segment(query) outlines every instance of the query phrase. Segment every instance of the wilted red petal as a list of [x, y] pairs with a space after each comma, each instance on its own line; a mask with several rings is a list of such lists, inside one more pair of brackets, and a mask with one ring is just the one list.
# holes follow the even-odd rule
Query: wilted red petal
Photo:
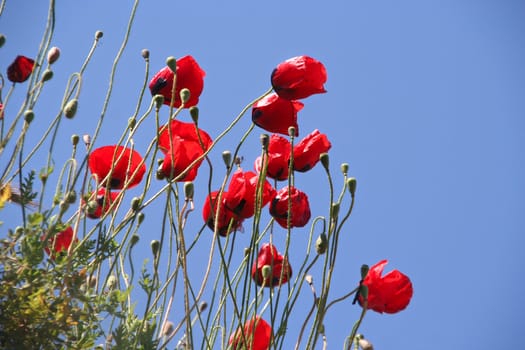
[[321, 154], [327, 152], [331, 148], [331, 144], [326, 135], [321, 133], [316, 129], [299, 142], [293, 149], [294, 155], [294, 169], [297, 171], [304, 172], [314, 167], [317, 163]]
[[[113, 146], [105, 146], [98, 148], [91, 152], [88, 159], [88, 165], [92, 174], [97, 178], [97, 181], [105, 181], [100, 185], [113, 189], [123, 189], [126, 182], [129, 181], [128, 188], [138, 185], [142, 179], [146, 171], [146, 167], [140, 154], [134, 150], [121, 146], [111, 145]], [[111, 173], [111, 177], [108, 181], [104, 179]]]
[[[255, 350], [268, 350], [270, 346], [272, 334], [271, 326], [263, 319], [259, 315], [257, 317], [246, 322], [243, 328], [244, 330], [244, 338], [243, 336], [241, 329], [237, 329], [235, 333], [230, 336], [229, 343], [232, 347], [233, 350], [242, 350], [246, 349]], [[248, 345], [244, 345], [244, 339], [250, 344]]]
[[63, 251], [67, 251], [72, 243], [72, 239], [74, 234], [72, 227], [68, 226], [66, 229], [60, 232], [53, 237], [48, 238], [47, 244], [44, 248], [45, 252], [54, 260], [57, 254]]
[[288, 135], [288, 130], [290, 126], [295, 127], [295, 136], [299, 135], [299, 128], [297, 122], [297, 114], [304, 106], [300, 101], [291, 101], [281, 98], [277, 94], [273, 93], [268, 95], [254, 104], [252, 110], [252, 121], [258, 126], [269, 132], [279, 133], [281, 134]]
[[[387, 260], [382, 260], [370, 268], [368, 273], [362, 283], [368, 287], [368, 300], [367, 308], [380, 313], [396, 313], [405, 309], [408, 305], [413, 294], [413, 289], [411, 281], [406, 275], [395, 269], [381, 277], [385, 266], [388, 262]], [[358, 301], [363, 305], [364, 299], [360, 295]]]
[[[288, 139], [276, 134], [272, 134], [269, 140], [268, 149], [268, 157], [267, 176], [276, 180], [285, 180], [288, 178], [289, 170], [289, 164], [291, 149], [291, 145]], [[255, 162], [255, 170], [260, 173], [261, 170], [262, 157], [258, 157]]]
[[[239, 168], [232, 176], [227, 192], [224, 196], [224, 202], [226, 207], [242, 218], [248, 218], [254, 216], [255, 206], [256, 192], [259, 179], [258, 175], [250, 171], [244, 172]], [[263, 183], [261, 207], [267, 204], [272, 199], [275, 194], [275, 191], [269, 182], [265, 180]]]
[[94, 219], [98, 219], [105, 214], [106, 214], [113, 202], [115, 201], [119, 194], [119, 192], [106, 191], [104, 188], [100, 188], [96, 193], [92, 193], [90, 197], [89, 195], [88, 201], [96, 201], [97, 205], [96, 209], [92, 212], [87, 212], [87, 217]]
[[[219, 217], [217, 221], [218, 230], [218, 234], [222, 236], [227, 236], [231, 232], [235, 231], [241, 228], [242, 223], [243, 219], [237, 215], [227, 208], [224, 204], [224, 196], [227, 195], [227, 192], [223, 192], [222, 199], [220, 206]], [[210, 195], [206, 197], [203, 208], [203, 218], [207, 225], [211, 230], [215, 230], [215, 222], [214, 218], [216, 214], [217, 210], [217, 206], [218, 191], [213, 191]], [[231, 228], [229, 229], [231, 222]]]
[[[190, 99], [185, 103], [184, 108], [189, 108], [198, 104], [200, 96], [203, 90], [205, 73], [192, 56], [188, 55], [176, 60], [177, 65], [176, 70], [177, 75], [175, 97], [173, 106], [178, 109], [181, 105], [180, 92], [184, 87], [190, 90]], [[152, 95], [160, 94], [164, 96], [164, 104], [170, 105], [171, 100], [174, 75], [170, 68], [166, 66], [155, 75], [150, 81], [149, 86]]]
[[[268, 287], [273, 286], [277, 286], [288, 281], [292, 274], [292, 269], [286, 258], [279, 254], [275, 246], [269, 243], [264, 243], [260, 249], [257, 258], [252, 267], [251, 274], [253, 280], [260, 286]], [[270, 266], [272, 270], [271, 276], [265, 280], [262, 273], [262, 270], [265, 265]]]
[[8, 66], [7, 71], [7, 76], [10, 81], [15, 83], [19, 83], [23, 82], [27, 80], [31, 74], [34, 68], [34, 60], [25, 56], [21, 55], [17, 56], [12, 64]]
[[322, 63], [308, 56], [298, 56], [289, 59], [279, 64], [272, 73], [271, 78], [272, 85], [276, 93], [281, 97], [290, 100], [295, 100], [305, 98], [311, 95], [326, 92], [324, 85], [327, 79], [326, 69]]
[[306, 225], [311, 217], [311, 213], [307, 195], [294, 187], [285, 187], [279, 190], [270, 205], [270, 213], [283, 228], [287, 228], [289, 199], [291, 200], [291, 204], [290, 227], [302, 227]]

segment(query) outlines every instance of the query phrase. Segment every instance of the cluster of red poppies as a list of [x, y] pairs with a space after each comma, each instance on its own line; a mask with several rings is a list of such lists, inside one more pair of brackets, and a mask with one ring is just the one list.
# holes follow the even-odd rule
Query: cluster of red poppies
[[[227, 190], [211, 192], [205, 199], [202, 212], [205, 223], [220, 236], [226, 236], [240, 228], [244, 220], [254, 216], [256, 211], [269, 204], [269, 213], [279, 225], [286, 229], [306, 226], [311, 215], [307, 194], [292, 186], [286, 186], [277, 191], [265, 178], [259, 178], [264, 168], [266, 176], [278, 182], [290, 179], [290, 170], [304, 172], [313, 168], [319, 160], [322, 153], [326, 153], [332, 146], [327, 137], [316, 129], [293, 146], [291, 142], [280, 134], [288, 136], [292, 129], [294, 138], [300, 134], [296, 115], [305, 106], [300, 100], [312, 95], [326, 92], [324, 85], [327, 79], [326, 69], [322, 63], [308, 56], [298, 56], [280, 63], [271, 73], [271, 82], [274, 92], [256, 102], [252, 107], [252, 123], [273, 134], [269, 137], [266, 153], [254, 161], [255, 172], [238, 169], [232, 175]], [[96, 148], [88, 155], [88, 166], [97, 184], [97, 191], [88, 195], [84, 200], [90, 204], [86, 216], [96, 219], [105, 214], [119, 197], [119, 190], [131, 188], [139, 184], [147, 171], [142, 156], [133, 149], [118, 144]], [[185, 123], [178, 120], [172, 120], [158, 131], [158, 146], [164, 157], [157, 172], [157, 177], [177, 181], [194, 181], [205, 154], [213, 144], [212, 138], [194, 123]], [[205, 74], [192, 56], [185, 56], [156, 73], [148, 85], [152, 95], [162, 95], [164, 104], [177, 108], [191, 108], [198, 104]], [[382, 276], [387, 260], [372, 266], [361, 284], [367, 287], [368, 296], [359, 295], [358, 300], [360, 304], [378, 312], [394, 313], [404, 309], [409, 303], [413, 293], [411, 280], [396, 269]], [[263, 287], [275, 287], [287, 282], [293, 273], [286, 255], [281, 255], [273, 244], [266, 243], [261, 246], [251, 270], [251, 276], [256, 284]], [[271, 343], [272, 331], [270, 325], [259, 316], [247, 322], [230, 337], [230, 343], [234, 349], [244, 347], [260, 350], [267, 349]], [[34, 60], [19, 55], [7, 70], [8, 79], [14, 83], [27, 81], [33, 70]], [[68, 227], [51, 239], [46, 251], [50, 256], [68, 249], [74, 236], [72, 227]], [[183, 89], [188, 89], [189, 93], [184, 97]]]

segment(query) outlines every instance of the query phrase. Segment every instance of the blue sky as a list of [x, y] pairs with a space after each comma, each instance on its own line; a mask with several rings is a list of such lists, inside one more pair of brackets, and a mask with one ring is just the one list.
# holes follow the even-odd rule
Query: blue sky
[[[133, 111], [144, 72], [140, 51], [147, 47], [151, 53], [151, 75], [164, 66], [165, 57], [192, 54], [207, 73], [204, 91], [200, 98], [201, 126], [215, 137], [247, 103], [269, 88], [269, 75], [276, 64], [290, 57], [305, 54], [321, 60], [328, 70], [327, 94], [310, 97], [298, 117], [302, 137], [317, 127], [332, 141], [330, 160], [336, 179], [340, 162], [349, 162], [351, 175], [358, 179], [357, 204], [341, 244], [336, 279], [341, 295], [356, 283], [361, 263], [373, 264], [384, 258], [390, 259], [389, 268], [397, 268], [411, 277], [416, 292], [407, 310], [395, 315], [368, 314], [360, 330], [380, 349], [474, 349], [519, 348], [525, 341], [520, 325], [524, 310], [525, 279], [521, 262], [525, 245], [524, 230], [525, 158], [522, 151], [525, 145], [525, 1], [452, 0], [434, 1], [334, 1], [326, 4], [312, 1], [221, 2], [178, 2], [164, 0], [140, 4], [129, 42], [116, 73], [116, 84], [98, 145], [116, 143], [115, 130], [123, 130]], [[122, 40], [132, 3], [95, 0], [88, 3], [58, 1], [54, 45], [60, 47], [63, 54], [54, 67], [55, 76], [35, 109], [40, 128], [56, 114], [68, 75], [77, 70], [88, 52], [95, 30], [102, 30], [105, 34], [86, 73], [76, 119], [65, 122], [61, 133], [66, 146], [72, 133], [92, 133], [102, 107], [112, 62]], [[2, 72], [17, 54], [35, 56], [44, 26], [47, 3], [19, 0], [8, 2], [0, 19], [0, 30], [8, 39], [1, 51], [0, 64]], [[329, 315], [326, 323], [330, 348], [339, 348], [358, 315], [358, 308], [345, 304]], [[314, 192], [325, 178], [320, 166], [296, 180], [303, 187]], [[218, 165], [221, 150], [234, 148], [234, 141], [251, 123], [246, 117], [215, 154]], [[258, 129], [243, 153], [247, 170], [258, 151]], [[0, 234], [18, 223], [7, 208], [2, 212]], [[326, 207], [324, 193], [316, 194], [311, 207], [321, 215]], [[153, 131], [136, 137], [137, 146], [146, 148]]]

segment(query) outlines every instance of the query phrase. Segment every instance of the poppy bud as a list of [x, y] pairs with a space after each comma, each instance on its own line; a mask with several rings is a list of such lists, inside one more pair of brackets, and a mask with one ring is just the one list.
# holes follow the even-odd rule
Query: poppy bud
[[177, 63], [176, 57], [170, 56], [166, 59], [166, 64], [170, 69], [172, 72], [176, 73]]
[[361, 267], [360, 271], [361, 277], [361, 279], [365, 279], [365, 278], [367, 275], [369, 270], [369, 266], [365, 264], [364, 263]]
[[86, 134], [84, 134], [83, 137], [83, 142], [85, 143], [86, 147], [90, 147], [89, 146], [91, 142], [91, 138], [90, 135]]
[[168, 336], [173, 332], [174, 328], [174, 324], [172, 322], [168, 321], [167, 321], [164, 326], [162, 332], [161, 336]]
[[294, 126], [290, 126], [288, 129], [288, 135], [293, 138], [293, 137], [297, 136], [296, 133], [296, 128]]
[[305, 277], [305, 281], [310, 285], [314, 284], [313, 283], [313, 276], [311, 275], [306, 275]]
[[193, 122], [197, 124], [198, 123], [199, 115], [199, 111], [198, 107], [194, 106], [191, 106], [189, 110], [191, 118], [192, 118]]
[[135, 128], [136, 124], [136, 119], [134, 117], [130, 117], [128, 120], [128, 127], [131, 131], [132, 130]]
[[53, 64], [54, 63], [59, 59], [60, 55], [60, 49], [57, 47], [53, 47], [48, 51], [47, 56], [47, 60], [49, 64]]
[[272, 272], [272, 267], [269, 265], [264, 265], [261, 270], [261, 274], [263, 278], [263, 280], [266, 280], [271, 276]]
[[268, 149], [269, 141], [269, 135], [267, 134], [261, 134], [260, 137], [260, 141], [262, 146], [264, 150], [266, 150]]
[[361, 349], [364, 350], [374, 350], [374, 348], [371, 342], [370, 342], [361, 335], [358, 340], [358, 344]]
[[69, 191], [66, 196], [66, 201], [69, 203], [75, 203], [76, 199], [77, 199], [77, 195], [75, 191], [73, 190], [71, 191]]
[[45, 82], [51, 80], [53, 76], [53, 71], [49, 69], [47, 69], [43, 72], [42, 77], [42, 81]]
[[140, 239], [139, 235], [135, 234], [134, 233], [131, 237], [130, 241], [130, 245], [133, 246], [137, 243]]
[[361, 284], [359, 288], [359, 295], [365, 300], [367, 300], [368, 296], [368, 288], [365, 284]]
[[244, 256], [248, 256], [250, 254], [251, 250], [248, 246], [247, 248], [244, 248]]
[[317, 239], [316, 242], [316, 252], [320, 255], [324, 254], [325, 253], [327, 249], [328, 243], [327, 237], [325, 233], [321, 233]]
[[161, 162], [156, 172], [156, 179], [159, 180], [164, 180], [166, 177], [163, 171], [163, 167]]
[[116, 288], [117, 284], [117, 279], [114, 275], [110, 275], [107, 281], [107, 286], [109, 290], [114, 290]]
[[193, 199], [194, 193], [194, 186], [193, 182], [185, 182], [184, 187], [185, 198], [189, 200]]
[[143, 49], [141, 52], [142, 57], [146, 60], [148, 60], [150, 55], [150, 53], [148, 49]]
[[342, 163], [341, 166], [341, 172], [346, 176], [348, 172], [349, 168], [349, 164], [347, 163]]
[[347, 184], [349, 189], [349, 191], [352, 197], [355, 195], [356, 187], [356, 178], [352, 177], [347, 180]]
[[184, 105], [190, 98], [190, 94], [191, 96], [190, 90], [186, 88], [182, 88], [180, 92], [180, 99]]
[[338, 218], [337, 217], [339, 213], [340, 208], [340, 204], [338, 203], [332, 203], [332, 219]]
[[231, 152], [229, 151], [225, 151], [222, 153], [222, 157], [225, 164], [228, 169], [231, 165]]
[[96, 31], [95, 35], [95, 39], [97, 40], [103, 37], [103, 32], [99, 30], [100, 31]]
[[139, 208], [141, 203], [141, 199], [138, 197], [134, 197], [131, 202], [131, 208], [133, 211], [137, 211]]
[[154, 99], [155, 106], [157, 110], [163, 105], [164, 101], [164, 96], [159, 94], [157, 94], [153, 96], [153, 101]]
[[150, 244], [153, 256], [156, 258], [158, 254], [160, 246], [160, 242], [157, 240], [152, 240]]
[[86, 210], [88, 214], [88, 215], [92, 215], [96, 212], [98, 208], [98, 204], [96, 200], [92, 200], [87, 203]]
[[29, 124], [33, 121], [34, 117], [34, 112], [32, 110], [28, 110], [24, 112], [24, 119], [27, 124]]
[[319, 157], [319, 159], [321, 163], [327, 172], [329, 172], [329, 157], [328, 153], [321, 153]]
[[137, 218], [138, 224], [140, 225], [143, 221], [145, 217], [145, 214], [143, 212], [139, 212], [141, 213], [138, 213]]
[[6, 39], [5, 35], [1, 34], [0, 35], [0, 47], [1, 47], [5, 44], [6, 40]]
[[80, 138], [79, 135], [75, 134], [74, 133], [71, 137], [71, 141], [74, 147], [75, 146], [78, 144]]
[[75, 116], [78, 106], [78, 99], [73, 99], [69, 101], [64, 108], [64, 115], [69, 119], [73, 118]]

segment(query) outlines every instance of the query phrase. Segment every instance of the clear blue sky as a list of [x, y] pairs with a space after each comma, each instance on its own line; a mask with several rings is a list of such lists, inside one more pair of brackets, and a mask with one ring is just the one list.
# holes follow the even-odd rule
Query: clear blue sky
[[[341, 244], [336, 278], [341, 295], [357, 282], [360, 264], [390, 259], [389, 268], [398, 268], [412, 278], [415, 294], [407, 310], [396, 315], [368, 314], [361, 329], [379, 349], [470, 349], [521, 348], [525, 342], [521, 324], [525, 303], [525, 278], [522, 252], [525, 247], [525, 155], [525, 1], [460, 0], [336, 1], [323, 3], [310, 1], [220, 2], [162, 0], [140, 3], [132, 35], [117, 72], [116, 84], [99, 145], [115, 143], [115, 129], [122, 130], [133, 112], [144, 72], [140, 50], [147, 47], [151, 52], [151, 74], [162, 67], [167, 56], [193, 55], [207, 74], [200, 102], [201, 126], [215, 137], [244, 106], [267, 89], [272, 68], [286, 58], [305, 54], [321, 60], [328, 70], [327, 94], [310, 97], [298, 118], [302, 136], [317, 128], [328, 135], [333, 145], [330, 161], [336, 178], [340, 162], [349, 162], [351, 175], [359, 179], [356, 208]], [[35, 109], [40, 128], [56, 114], [68, 74], [78, 70], [89, 48], [96, 29], [105, 34], [85, 77], [77, 118], [66, 122], [62, 131], [64, 145], [68, 145], [71, 133], [92, 133], [106, 92], [111, 64], [121, 42], [131, 7], [131, 1], [58, 1], [56, 30], [53, 45], [61, 47], [62, 56], [55, 66], [55, 76]], [[2, 72], [17, 54], [35, 56], [44, 26], [47, 6], [46, 1], [9, 0], [0, 20], [0, 30], [8, 39], [0, 54]], [[329, 315], [326, 323], [330, 349], [338, 349], [358, 315], [358, 308], [345, 304]], [[320, 167], [299, 177], [300, 185], [313, 192], [325, 178]], [[232, 141], [250, 125], [247, 117], [214, 155], [216, 164], [220, 164], [219, 151], [234, 148]], [[253, 146], [244, 151], [247, 170], [258, 151], [258, 138], [253, 136]], [[4, 216], [0, 234], [17, 225], [12, 216]], [[135, 139], [138, 148], [145, 148], [152, 135], [146, 134]], [[322, 215], [327, 203], [314, 201], [312, 209]], [[143, 234], [157, 239], [152, 222], [152, 232]]]

